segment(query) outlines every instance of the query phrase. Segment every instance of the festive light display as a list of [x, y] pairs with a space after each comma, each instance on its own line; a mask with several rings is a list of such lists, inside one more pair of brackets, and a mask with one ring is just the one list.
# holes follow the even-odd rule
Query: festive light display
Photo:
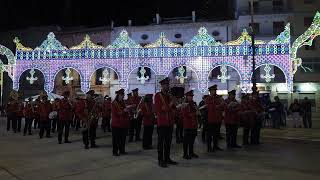
[[89, 35], [85, 35], [84, 39], [79, 45], [71, 47], [70, 49], [102, 49], [105, 47], [96, 44], [91, 41]]
[[99, 78], [99, 82], [100, 80], [104, 86], [105, 85], [112, 80], [111, 79], [109, 76], [109, 72], [108, 69], [104, 69], [102, 73], [102, 77]]
[[[186, 78], [181, 67], [185, 66], [194, 71], [197, 77], [198, 87], [199, 91], [203, 92], [207, 91], [210, 71], [216, 67], [221, 66], [221, 74], [219, 78], [221, 82], [225, 82], [231, 77], [227, 75], [227, 67], [232, 67], [238, 72], [240, 79], [240, 87], [243, 92], [250, 92], [251, 88], [252, 66], [252, 57], [251, 37], [245, 29], [237, 40], [224, 43], [216, 42], [214, 38], [207, 32], [206, 28], [201, 27], [196, 35], [190, 41], [183, 46], [170, 42], [161, 32], [159, 39], [155, 42], [142, 47], [129, 37], [128, 31], [123, 30], [111, 45], [104, 47], [94, 44], [87, 34], [81, 43], [69, 49], [63, 46], [55, 37], [54, 33], [49, 33], [47, 39], [37, 48], [33, 50], [22, 45], [18, 39], [14, 39], [17, 47], [15, 59], [17, 60], [13, 70], [13, 86], [16, 91], [19, 87], [19, 79], [22, 73], [29, 69], [39, 69], [43, 74], [45, 78], [45, 90], [49, 92], [53, 91], [55, 77], [60, 70], [67, 68], [66, 75], [63, 79], [67, 83], [73, 80], [69, 72], [71, 67], [79, 73], [81, 82], [81, 89], [84, 93], [90, 90], [90, 79], [95, 70], [101, 68], [108, 68], [114, 70], [118, 75], [120, 87], [126, 89], [128, 85], [128, 80], [131, 72], [140, 67], [140, 71], [141, 77], [136, 79], [143, 84], [149, 77], [145, 76], [145, 67], [152, 69], [156, 75], [168, 75], [175, 68], [180, 66], [178, 78], [183, 84]], [[279, 67], [285, 75], [287, 83], [287, 90], [292, 91], [293, 78], [292, 63], [290, 56], [290, 25], [288, 24], [283, 32], [274, 40], [267, 42], [256, 40], [256, 67], [267, 65], [271, 65]], [[99, 80], [106, 84], [110, 78], [105, 71]], [[264, 76], [266, 80], [268, 76]]]
[[271, 68], [268, 64], [266, 66], [265, 64], [264, 70], [266, 74], [265, 75], [261, 74], [260, 76], [263, 80], [264, 78], [267, 83], [271, 82], [271, 79], [275, 78], [275, 74], [270, 74]]
[[30, 77], [26, 77], [26, 81], [27, 79], [31, 85], [32, 84], [37, 80], [39, 79], [33, 75], [35, 75], [35, 71], [36, 70], [32, 69], [29, 71]]
[[180, 84], [184, 84], [185, 79], [187, 79], [187, 76], [184, 76], [184, 74], [186, 71], [184, 67], [182, 66], [181, 65], [178, 69], [178, 75], [176, 77], [177, 80], [179, 80]]
[[230, 80], [231, 76], [227, 74], [228, 70], [227, 72], [227, 66], [226, 65], [222, 65], [220, 68], [221, 75], [218, 75], [217, 78], [218, 79], [222, 80], [221, 81], [221, 83], [226, 83], [229, 78]]
[[320, 12], [317, 12], [310, 27], [300, 36], [296, 39], [292, 45], [291, 50], [291, 59], [293, 63], [293, 71], [292, 69], [293, 74], [297, 71], [298, 67], [302, 65], [302, 59], [297, 57], [297, 52], [300, 47], [305, 46], [305, 45], [312, 46], [313, 41], [316, 37], [320, 35]]
[[140, 81], [141, 84], [144, 84], [146, 80], [149, 80], [149, 76], [146, 76], [145, 78], [146, 71], [144, 67], [141, 67], [140, 71], [139, 71], [141, 75], [140, 77], [137, 77], [137, 80]]
[[67, 68], [65, 71], [66, 76], [64, 76], [63, 75], [62, 80], [64, 80], [66, 84], [69, 84], [71, 80], [72, 81], [74, 79], [71, 75], [70, 77], [71, 72], [70, 68]]

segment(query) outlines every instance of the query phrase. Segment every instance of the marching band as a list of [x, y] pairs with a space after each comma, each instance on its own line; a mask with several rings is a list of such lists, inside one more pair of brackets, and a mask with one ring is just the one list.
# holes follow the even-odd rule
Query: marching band
[[[160, 167], [168, 167], [168, 165], [175, 165], [179, 164], [170, 157], [172, 138], [174, 127], [176, 127], [176, 137], [177, 143], [183, 143], [183, 159], [190, 159], [200, 157], [195, 153], [194, 146], [195, 140], [198, 133], [198, 129], [202, 127], [202, 141], [207, 144], [207, 149], [208, 153], [224, 150], [219, 145], [221, 124], [224, 124], [226, 131], [226, 140], [227, 148], [242, 148], [237, 142], [237, 133], [239, 128], [243, 126], [243, 136], [242, 145], [255, 144], [259, 144], [261, 122], [260, 120], [263, 114], [263, 107], [258, 98], [259, 92], [255, 91], [251, 95], [245, 94], [241, 97], [241, 103], [236, 100], [236, 91], [233, 90], [228, 93], [228, 98], [224, 100], [221, 96], [217, 94], [218, 85], [209, 86], [209, 94], [204, 96], [199, 105], [193, 100], [194, 90], [186, 91], [183, 98], [174, 96], [170, 91], [170, 81], [168, 77], [159, 82], [161, 86], [161, 91], [154, 94], [147, 94], [143, 97], [139, 96], [139, 88], [133, 89], [125, 101], [125, 89], [119, 89], [114, 100], [107, 96], [103, 97], [98, 95], [92, 90], [87, 93], [85, 99], [78, 97], [71, 99], [69, 90], [63, 93], [63, 99], [56, 99], [51, 103], [45, 93], [40, 94], [40, 97], [35, 101], [31, 98], [24, 104], [18, 100], [18, 93], [13, 91], [10, 95], [9, 101], [6, 107], [7, 117], [7, 128], [8, 132], [12, 128], [15, 133], [20, 131], [22, 116], [25, 119], [23, 135], [32, 135], [32, 123], [35, 128], [40, 128], [39, 137], [42, 138], [45, 132], [45, 137], [50, 138], [50, 133], [54, 133], [57, 127], [58, 135], [58, 143], [72, 143], [69, 140], [69, 132], [70, 126], [81, 130], [84, 149], [97, 148], [96, 140], [96, 132], [100, 117], [102, 120], [101, 127], [104, 132], [112, 132], [112, 155], [118, 156], [127, 154], [126, 147], [126, 139], [129, 135], [129, 142], [142, 140], [142, 147], [145, 150], [153, 149], [153, 133], [156, 125], [158, 137], [157, 144], [158, 158], [158, 163]], [[143, 127], [142, 139], [140, 138], [141, 127]]]

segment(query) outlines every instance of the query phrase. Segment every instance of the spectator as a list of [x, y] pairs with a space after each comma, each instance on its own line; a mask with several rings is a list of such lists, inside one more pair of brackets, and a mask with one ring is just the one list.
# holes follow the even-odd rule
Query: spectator
[[280, 125], [282, 121], [283, 105], [280, 101], [279, 97], [277, 96], [275, 96], [274, 99], [275, 101], [271, 103], [269, 110], [269, 111], [271, 114], [272, 122], [273, 124], [273, 128], [275, 128], [279, 129], [280, 127]]
[[302, 109], [303, 123], [305, 128], [312, 128], [312, 119], [311, 108], [312, 106], [310, 100], [306, 97], [305, 96], [304, 101], [302, 104]]
[[301, 107], [297, 99], [294, 99], [294, 102], [290, 105], [289, 109], [292, 114], [293, 124], [293, 126], [294, 128], [301, 127], [301, 124], [299, 123], [301, 116], [300, 118]]

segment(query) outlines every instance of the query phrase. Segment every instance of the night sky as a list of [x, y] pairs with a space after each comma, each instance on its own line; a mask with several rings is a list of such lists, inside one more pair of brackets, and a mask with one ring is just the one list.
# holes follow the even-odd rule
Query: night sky
[[110, 24], [111, 19], [115, 21], [115, 26], [127, 25], [127, 19], [133, 19], [133, 25], [144, 25], [152, 23], [152, 19], [155, 17], [155, 13], [159, 12], [161, 17], [165, 17], [169, 18], [176, 17], [191, 16], [191, 11], [195, 10], [198, 19], [230, 19], [230, 14], [232, 14], [231, 4], [232, 0], [160, 0], [156, 1], [152, 0], [133, 0], [129, 1], [117, 0], [113, 1], [109, 0], [27, 0], [1, 0], [0, 12], [1, 18], [0, 30], [4, 31], [35, 26], [58, 25], [62, 27], [78, 26], [80, 25], [90, 27], [101, 26]]

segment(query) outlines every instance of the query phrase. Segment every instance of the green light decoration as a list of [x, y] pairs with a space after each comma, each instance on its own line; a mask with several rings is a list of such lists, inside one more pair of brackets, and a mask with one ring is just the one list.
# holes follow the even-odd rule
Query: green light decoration
[[204, 46], [218, 46], [223, 45], [222, 43], [215, 41], [215, 40], [212, 36], [208, 34], [207, 29], [205, 27], [201, 27], [198, 31], [198, 34], [192, 38], [192, 40], [188, 43], [185, 44], [185, 47], [189, 47]]
[[[15, 56], [11, 50], [6, 47], [2, 45], [0, 45], [0, 54], [6, 56], [8, 60], [8, 64], [10, 65], [14, 65], [16, 63], [15, 58]], [[2, 62], [1, 59], [0, 62]]]
[[173, 43], [168, 40], [163, 32], [162, 33], [161, 31], [160, 36], [154, 43], [149, 44], [143, 47], [146, 48], [150, 48], [165, 47], [181, 47], [181, 45], [174, 43]]
[[141, 84], [144, 84], [146, 80], [149, 80], [149, 76], [146, 76], [145, 78], [146, 71], [144, 67], [141, 67], [140, 71], [139, 71], [141, 76], [136, 78], [138, 79], [136, 80], [140, 81]]
[[72, 47], [69, 49], [102, 49], [105, 47], [96, 44], [91, 41], [90, 36], [86, 34], [83, 41], [78, 45]]
[[265, 64], [264, 70], [266, 74], [265, 75], [261, 74], [260, 76], [263, 80], [264, 78], [267, 83], [271, 82], [271, 79], [275, 78], [275, 74], [270, 74], [271, 68], [269, 64], [267, 64], [266, 66]]
[[54, 33], [52, 32], [51, 32], [47, 35], [47, 39], [43, 41], [41, 45], [38, 47], [34, 49], [37, 50], [48, 50], [46, 51], [55, 50], [66, 50], [67, 48], [63, 46], [62, 45], [55, 37]]
[[36, 70], [32, 69], [29, 71], [30, 77], [27, 76], [26, 78], [27, 82], [28, 80], [31, 85], [37, 80], [39, 79], [33, 75], [35, 75], [35, 71]]
[[312, 46], [313, 41], [316, 37], [320, 35], [320, 13], [318, 12], [317, 12], [310, 27], [301, 35], [296, 39], [292, 45], [291, 50], [291, 59], [293, 63], [292, 71], [294, 75], [300, 65], [304, 70], [309, 69], [310, 71], [310, 68], [303, 67], [302, 64], [302, 59], [298, 57], [297, 56], [297, 52], [299, 48], [306, 45], [311, 46]]
[[221, 83], [226, 83], [229, 78], [230, 80], [231, 76], [227, 74], [227, 66], [226, 65], [222, 65], [220, 69], [221, 75], [218, 75], [217, 78], [218, 79], [222, 80], [221, 81]]
[[142, 46], [137, 43], [129, 37], [128, 32], [126, 30], [122, 30], [120, 33], [120, 36], [117, 38], [115, 40], [112, 44], [107, 47], [108, 48], [142, 48]]
[[64, 76], [63, 75], [62, 80], [65, 81], [66, 84], [68, 84], [74, 79], [71, 75], [70, 77], [71, 72], [70, 68], [67, 68], [65, 72], [66, 74], [66, 76]]
[[290, 43], [290, 23], [288, 23], [285, 27], [284, 31], [280, 33], [275, 40], [271, 40], [268, 44], [283, 44]]
[[184, 76], [185, 71], [186, 72], [183, 66], [180, 66], [178, 69], [178, 76], [176, 76], [176, 79], [179, 80], [180, 84], [184, 84], [185, 80], [186, 78], [187, 80], [187, 76]]

